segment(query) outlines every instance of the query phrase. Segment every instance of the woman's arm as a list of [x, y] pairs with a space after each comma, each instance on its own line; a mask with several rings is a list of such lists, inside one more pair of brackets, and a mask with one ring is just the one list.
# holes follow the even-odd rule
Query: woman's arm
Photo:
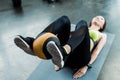
[[94, 62], [101, 51], [105, 44], [107, 39], [107, 35], [103, 33], [100, 33], [100, 38], [98, 43], [96, 47], [93, 51], [91, 56], [91, 60], [90, 60], [89, 64], [92, 64]]

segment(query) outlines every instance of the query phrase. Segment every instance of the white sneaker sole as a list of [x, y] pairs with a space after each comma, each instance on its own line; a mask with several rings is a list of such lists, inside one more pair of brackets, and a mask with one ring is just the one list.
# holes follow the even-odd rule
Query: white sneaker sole
[[53, 63], [61, 68], [64, 66], [64, 63], [62, 54], [57, 46], [54, 41], [50, 41], [49, 43], [48, 41], [47, 48], [48, 51], [52, 57], [52, 61]]
[[32, 49], [31, 51], [30, 47], [21, 37], [17, 36], [14, 40], [15, 44], [20, 48], [24, 50], [25, 52], [29, 54], [33, 54]]

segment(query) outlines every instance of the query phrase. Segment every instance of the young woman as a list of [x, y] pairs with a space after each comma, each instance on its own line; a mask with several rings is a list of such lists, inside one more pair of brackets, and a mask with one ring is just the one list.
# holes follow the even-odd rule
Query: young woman
[[106, 34], [105, 34], [100, 31], [103, 31], [105, 27], [106, 22], [104, 18], [101, 16], [97, 16], [93, 18], [91, 22], [90, 27], [88, 27], [86, 21], [81, 21], [76, 25], [75, 32], [74, 30], [71, 34], [70, 30], [71, 24], [69, 19], [67, 16], [63, 16], [61, 17], [52, 23], [39, 34], [35, 39], [31, 37], [27, 37], [25, 38], [19, 35], [14, 39], [15, 44], [27, 53], [33, 55], [37, 56], [43, 59], [52, 59], [52, 61], [55, 65], [55, 70], [59, 70], [65, 66], [67, 66], [75, 70], [75, 75], [74, 73], [73, 78], [78, 78], [82, 76], [86, 73], [87, 69], [91, 67], [91, 65], [95, 60], [100, 52], [104, 46], [106, 42], [107, 37]]

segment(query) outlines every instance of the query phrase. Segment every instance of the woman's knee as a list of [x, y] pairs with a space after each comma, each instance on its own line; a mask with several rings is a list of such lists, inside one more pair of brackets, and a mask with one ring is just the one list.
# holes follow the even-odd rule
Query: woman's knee
[[65, 16], [65, 15], [61, 17], [64, 22], [68, 24], [70, 24], [70, 21], [68, 17], [69, 16]]
[[76, 26], [75, 30], [76, 30], [83, 27], [86, 29], [88, 29], [88, 26], [86, 21], [85, 20], [81, 20], [81, 22], [80, 20]]

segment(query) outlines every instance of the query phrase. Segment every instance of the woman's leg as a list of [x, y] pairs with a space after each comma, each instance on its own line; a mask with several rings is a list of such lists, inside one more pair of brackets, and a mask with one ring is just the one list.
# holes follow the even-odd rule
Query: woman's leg
[[70, 45], [71, 48], [71, 52], [68, 57], [66, 63], [66, 65], [68, 65], [73, 68], [78, 68], [85, 65], [89, 62], [91, 54], [90, 56], [90, 37], [89, 36], [87, 23], [85, 21], [81, 21], [76, 25], [76, 29], [69, 40], [67, 44]]
[[75, 30], [72, 34], [70, 39], [68, 40], [67, 44], [70, 45], [71, 49], [71, 51], [74, 51], [79, 45], [85, 41], [87, 41], [85, 43], [89, 44], [86, 46], [90, 47], [90, 46], [89, 42], [90, 44], [89, 40], [90, 42], [89, 32], [88, 34], [88, 29], [87, 22], [82, 20], [83, 21], [81, 21], [76, 25], [76, 29]]
[[42, 33], [49, 32], [53, 33], [53, 34], [57, 35], [58, 38], [60, 42], [60, 44], [56, 42], [52, 41], [48, 42], [47, 47], [47, 51], [48, 51], [51, 56], [52, 54], [52, 59], [53, 63], [61, 68], [64, 66], [64, 59], [63, 61], [64, 57], [64, 56], [66, 53], [64, 49], [61, 47], [64, 46], [66, 44], [69, 38], [70, 32], [70, 26], [71, 24], [69, 18], [67, 16], [63, 16], [61, 17], [48, 26]]

